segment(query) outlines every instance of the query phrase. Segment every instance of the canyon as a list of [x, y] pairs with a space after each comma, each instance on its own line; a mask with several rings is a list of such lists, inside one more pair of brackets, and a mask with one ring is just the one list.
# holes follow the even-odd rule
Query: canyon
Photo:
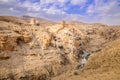
[[113, 26], [97, 23], [90, 24], [77, 21], [72, 21], [68, 22], [64, 20], [58, 23], [53, 21], [47, 20], [41, 18], [37, 18], [28, 16], [17, 17], [13, 16], [0, 16], [0, 80], [81, 80], [79, 79], [86, 80], [119, 80], [120, 78], [120, 72], [119, 68], [120, 66], [119, 60], [120, 62], [120, 27], [119, 25]]

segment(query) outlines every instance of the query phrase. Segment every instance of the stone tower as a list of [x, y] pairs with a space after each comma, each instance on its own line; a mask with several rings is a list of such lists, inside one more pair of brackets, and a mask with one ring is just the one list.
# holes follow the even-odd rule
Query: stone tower
[[65, 27], [65, 23], [66, 24], [64, 20], [62, 20], [61, 23], [62, 26]]
[[36, 25], [37, 21], [36, 20], [32, 18], [31, 20], [30, 18], [30, 24], [32, 25]]

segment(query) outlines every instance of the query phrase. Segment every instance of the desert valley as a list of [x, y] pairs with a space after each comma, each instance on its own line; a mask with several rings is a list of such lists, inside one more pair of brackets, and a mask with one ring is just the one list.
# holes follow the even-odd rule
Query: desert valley
[[112, 26], [104, 24], [98, 23], [89, 24], [78, 21], [67, 21], [55, 22], [53, 21], [40, 18], [33, 17], [27, 16], [18, 17], [12, 16], [0, 16], [0, 80], [120, 80], [120, 29], [120, 25]]

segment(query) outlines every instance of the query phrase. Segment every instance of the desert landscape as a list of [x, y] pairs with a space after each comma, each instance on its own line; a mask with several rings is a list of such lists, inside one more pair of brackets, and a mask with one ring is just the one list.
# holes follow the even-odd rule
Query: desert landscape
[[15, 16], [0, 16], [0, 80], [120, 80], [120, 29], [120, 25], [112, 26], [100, 23], [95, 23], [91, 24], [78, 21], [66, 21], [56, 22], [49, 20], [41, 18], [34, 17], [28, 16], [17, 17]]

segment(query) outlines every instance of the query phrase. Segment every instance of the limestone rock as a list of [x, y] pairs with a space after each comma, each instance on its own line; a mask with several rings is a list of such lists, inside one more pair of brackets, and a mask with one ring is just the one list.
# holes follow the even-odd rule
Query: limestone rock
[[16, 41], [17, 37], [12, 37], [2, 36], [0, 42], [0, 50], [4, 50], [13, 51], [17, 45]]
[[10, 58], [11, 56], [9, 54], [5, 53], [0, 53], [0, 60], [5, 60]]
[[23, 35], [24, 42], [27, 43], [31, 42], [32, 40], [31, 36], [27, 35]]

